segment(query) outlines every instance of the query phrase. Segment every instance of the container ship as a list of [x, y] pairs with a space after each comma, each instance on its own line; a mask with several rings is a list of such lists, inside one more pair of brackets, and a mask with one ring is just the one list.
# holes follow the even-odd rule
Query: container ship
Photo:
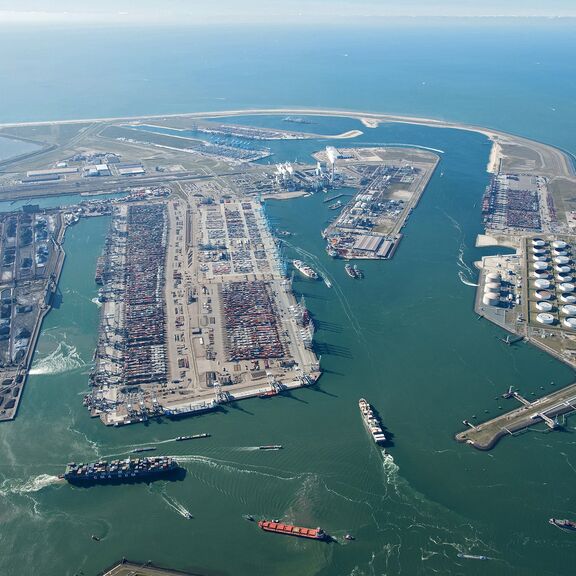
[[358, 269], [356, 265], [353, 266], [349, 264], [345, 264], [345, 270], [346, 272], [351, 278], [356, 279], [362, 279], [363, 275], [362, 271]]
[[318, 275], [317, 272], [300, 260], [293, 260], [292, 264], [297, 270], [305, 276], [312, 279], [318, 279]]
[[86, 484], [128, 482], [140, 480], [151, 480], [169, 475], [178, 471], [182, 470], [175, 459], [168, 457], [151, 457], [147, 458], [116, 460], [109, 462], [105, 461], [83, 464], [69, 463], [64, 474], [59, 477], [66, 480], [72, 484]]
[[386, 442], [386, 438], [381, 427], [381, 424], [375, 415], [371, 406], [363, 397], [359, 401], [359, 406], [363, 421], [367, 429], [370, 433], [373, 439], [376, 444], [382, 444]]
[[319, 527], [314, 529], [295, 526], [279, 522], [269, 521], [259, 521], [258, 526], [265, 531], [288, 535], [322, 541], [330, 541], [330, 536]]
[[576, 531], [576, 522], [564, 519], [560, 519], [550, 518], [549, 523], [563, 529], [572, 530]]

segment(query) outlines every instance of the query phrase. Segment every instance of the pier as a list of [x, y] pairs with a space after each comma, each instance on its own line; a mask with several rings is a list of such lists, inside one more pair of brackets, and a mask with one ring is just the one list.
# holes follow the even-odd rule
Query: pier
[[516, 392], [504, 394], [508, 398], [514, 398], [520, 402], [522, 406], [498, 417], [476, 425], [470, 425], [468, 429], [457, 434], [455, 440], [467, 443], [480, 450], [491, 450], [503, 436], [511, 435], [543, 422], [552, 430], [560, 427], [555, 420], [556, 416], [566, 415], [576, 410], [576, 383], [565, 388], [531, 402], [526, 399]]

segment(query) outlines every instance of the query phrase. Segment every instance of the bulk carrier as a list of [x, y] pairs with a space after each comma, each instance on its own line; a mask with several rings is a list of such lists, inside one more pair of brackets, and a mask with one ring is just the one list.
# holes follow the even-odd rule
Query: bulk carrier
[[362, 418], [365, 426], [371, 435], [376, 444], [382, 444], [386, 442], [386, 437], [383, 432], [380, 421], [375, 415], [371, 406], [363, 397], [359, 401], [359, 406]]
[[150, 457], [146, 458], [115, 460], [110, 462], [102, 461], [91, 463], [69, 463], [64, 474], [59, 477], [71, 483], [83, 485], [143, 481], [152, 480], [182, 471], [176, 460], [170, 457]]
[[320, 528], [305, 528], [279, 522], [271, 521], [259, 521], [258, 526], [265, 531], [315, 540], [324, 541], [330, 541], [331, 537], [324, 531]]

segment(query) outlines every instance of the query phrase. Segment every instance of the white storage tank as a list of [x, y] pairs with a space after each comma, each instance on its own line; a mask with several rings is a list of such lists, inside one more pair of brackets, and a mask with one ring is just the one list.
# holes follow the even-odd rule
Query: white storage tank
[[489, 291], [495, 292], [499, 292], [501, 287], [500, 283], [495, 281], [493, 282], [489, 282], [485, 285], [484, 290], [486, 292], [491, 292]]
[[561, 283], [571, 282], [573, 279], [574, 278], [570, 275], [558, 275], [558, 281]]
[[566, 242], [559, 240], [552, 242], [553, 249], [554, 248], [564, 249], [568, 247], [568, 245]]
[[531, 274], [534, 278], [543, 279], [547, 279], [549, 278], [549, 274], [546, 272], [541, 272], [535, 271]]
[[543, 290], [539, 291], [538, 290], [535, 294], [537, 299], [542, 300], [549, 300], [552, 298], [552, 294], [549, 291]]
[[549, 325], [553, 324], [555, 319], [553, 314], [548, 313], [544, 312], [546, 313], [541, 313], [537, 315], [537, 318], [536, 318], [538, 322], [544, 324]]
[[559, 265], [565, 265], [569, 263], [570, 262], [570, 258], [566, 256], [558, 256], [554, 258], [554, 262]]
[[571, 272], [572, 270], [570, 266], [562, 265], [560, 266], [556, 266], [555, 268], [558, 273], [561, 273], [566, 274]]
[[546, 254], [546, 250], [542, 248], [535, 247], [534, 246], [532, 250], [534, 255], [542, 255]]
[[576, 303], [576, 295], [568, 293], [567, 293], [560, 295], [560, 300], [565, 303]]
[[563, 320], [563, 324], [568, 328], [572, 329], [576, 329], [576, 318], [572, 317], [568, 317]]
[[553, 251], [553, 255], [556, 256], [568, 256], [568, 252], [565, 250], [558, 249], [554, 249]]
[[553, 307], [552, 303], [545, 301], [541, 301], [536, 303], [536, 307], [538, 311], [543, 312], [549, 312], [551, 311]]
[[540, 238], [534, 238], [532, 241], [532, 245], [535, 247], [542, 247], [546, 245], [546, 242]]
[[492, 306], [496, 306], [499, 304], [500, 300], [499, 294], [493, 292], [489, 292], [484, 294], [482, 301], [484, 305]]
[[575, 290], [576, 286], [572, 283], [563, 283], [558, 285], [558, 287], [560, 291], [565, 293], [568, 292], [572, 292]]
[[538, 262], [545, 262], [549, 260], [550, 259], [546, 256], [533, 255], [533, 261]]
[[535, 262], [533, 265], [534, 269], [542, 271], [547, 269], [548, 267], [547, 263], [545, 262]]
[[489, 282], [500, 282], [501, 280], [501, 276], [499, 273], [491, 272], [493, 273], [488, 273], [486, 276], [486, 280]]
[[542, 279], [538, 279], [534, 282], [534, 286], [538, 289], [549, 289], [551, 284], [549, 280]]
[[568, 316], [576, 316], [576, 305], [572, 304], [568, 304], [563, 306], [562, 306], [561, 310], [563, 314], [567, 315]]

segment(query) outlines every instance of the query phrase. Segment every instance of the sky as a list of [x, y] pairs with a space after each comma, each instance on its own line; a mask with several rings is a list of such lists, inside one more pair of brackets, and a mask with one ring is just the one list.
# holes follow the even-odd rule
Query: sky
[[0, 0], [0, 23], [33, 22], [156, 23], [182, 23], [201, 24], [224, 23], [342, 23], [375, 23], [398, 17], [544, 17], [548, 18], [565, 17], [576, 17], [576, 0], [209, 0], [99, 0], [90, 2], [75, 0]]

